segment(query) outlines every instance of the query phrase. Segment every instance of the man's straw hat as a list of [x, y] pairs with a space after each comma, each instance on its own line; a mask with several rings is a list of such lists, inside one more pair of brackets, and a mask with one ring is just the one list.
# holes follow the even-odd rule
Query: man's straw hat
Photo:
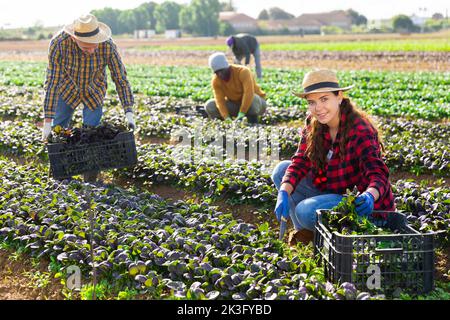
[[293, 92], [297, 97], [305, 98], [307, 94], [322, 92], [341, 91], [345, 91], [351, 89], [355, 85], [351, 85], [346, 87], [340, 87], [336, 74], [333, 71], [325, 69], [321, 69], [319, 70], [311, 71], [307, 73], [304, 77], [302, 84], [303, 92], [297, 93]]
[[91, 14], [87, 14], [82, 16], [77, 19], [71, 24], [65, 26], [63, 30], [74, 37], [78, 40], [87, 43], [101, 43], [108, 40], [111, 36], [111, 30], [106, 24], [99, 22], [95, 16]]

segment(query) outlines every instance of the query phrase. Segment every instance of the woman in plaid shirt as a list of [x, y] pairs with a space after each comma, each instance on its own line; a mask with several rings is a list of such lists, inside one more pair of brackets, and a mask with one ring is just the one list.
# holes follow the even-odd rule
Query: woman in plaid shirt
[[365, 217], [375, 210], [395, 211], [394, 199], [389, 179], [389, 171], [382, 158], [380, 141], [377, 130], [367, 115], [360, 110], [342, 93], [354, 86], [340, 87], [335, 73], [329, 70], [317, 70], [306, 74], [302, 84], [304, 92], [296, 94], [308, 101], [309, 115], [306, 120], [306, 124], [301, 133], [301, 140], [297, 151], [291, 160], [279, 163], [273, 172], [272, 179], [279, 191], [275, 212], [277, 219], [290, 217], [296, 230], [290, 235], [289, 242], [294, 245], [297, 241], [307, 244], [313, 239], [313, 231], [317, 218], [316, 209], [330, 209], [340, 202], [347, 189], [352, 190], [355, 185], [361, 194], [355, 200], [357, 213]]

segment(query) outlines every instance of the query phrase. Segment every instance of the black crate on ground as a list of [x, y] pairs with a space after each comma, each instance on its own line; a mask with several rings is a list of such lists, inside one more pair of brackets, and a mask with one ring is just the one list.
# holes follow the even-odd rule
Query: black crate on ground
[[204, 106], [198, 105], [196, 106], [177, 106], [175, 107], [175, 111], [177, 115], [183, 115], [189, 117], [198, 117], [207, 118], [209, 114], [207, 114]]
[[69, 145], [62, 143], [55, 143], [47, 145], [48, 154], [50, 162], [50, 168], [52, 175], [55, 179], [63, 179], [90, 171], [117, 168], [122, 168], [132, 166], [137, 163], [137, 154], [134, 136], [133, 132], [121, 132], [113, 139], [88, 144], [74, 145]]
[[336, 283], [351, 282], [361, 291], [391, 294], [399, 289], [412, 293], [425, 293], [434, 289], [434, 233], [423, 234], [415, 230], [407, 224], [405, 215], [399, 212], [375, 211], [368, 219], [378, 227], [398, 231], [398, 234], [382, 235], [343, 235], [336, 232], [331, 232], [324, 223], [324, 214], [330, 214], [330, 210], [317, 210], [318, 218], [315, 229], [314, 250], [324, 268], [325, 275], [329, 281]]

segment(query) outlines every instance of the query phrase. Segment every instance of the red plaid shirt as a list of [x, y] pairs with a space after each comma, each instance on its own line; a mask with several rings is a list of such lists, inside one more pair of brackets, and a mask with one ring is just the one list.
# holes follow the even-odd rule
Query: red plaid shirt
[[[372, 125], [363, 119], [357, 118], [349, 132], [349, 137], [343, 159], [340, 158], [339, 151], [340, 149], [339, 144], [342, 127], [346, 120], [346, 115], [342, 113], [340, 121], [340, 126], [334, 143], [332, 143], [331, 136], [328, 130], [324, 133], [324, 149], [333, 151], [332, 156], [326, 165], [324, 171], [317, 168], [305, 154], [307, 147], [306, 140], [307, 132], [311, 129], [309, 125], [305, 126], [301, 133], [301, 140], [296, 154], [291, 158], [292, 162], [287, 169], [282, 182], [291, 184], [295, 189], [299, 182], [311, 171], [313, 178], [313, 183], [319, 190], [337, 194], [345, 194], [347, 189], [353, 190], [354, 185], [361, 193], [370, 187], [377, 189], [380, 195], [379, 199], [375, 202], [374, 209], [378, 210], [395, 211], [394, 199], [391, 186], [389, 180], [389, 171], [381, 155], [380, 144], [377, 138], [376, 131]], [[310, 118], [307, 118], [308, 125]]]

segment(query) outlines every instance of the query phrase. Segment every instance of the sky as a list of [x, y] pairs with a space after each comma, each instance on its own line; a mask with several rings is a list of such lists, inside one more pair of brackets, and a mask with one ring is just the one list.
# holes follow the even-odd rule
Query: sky
[[[232, 0], [233, 5], [241, 12], [256, 18], [261, 10], [276, 6], [296, 16], [305, 13], [312, 13], [323, 12], [340, 9], [346, 10], [351, 8], [366, 16], [370, 20], [375, 19], [390, 18], [400, 13], [409, 15], [430, 16], [437, 11], [446, 16], [446, 9], [450, 15], [450, 0], [346, 0], [342, 1], [330, 0], [303, 1], [297, 0]], [[55, 26], [71, 23], [75, 18], [92, 10], [103, 8], [107, 6], [119, 9], [129, 9], [134, 8], [147, 1], [143, 0], [78, 0], [74, 1], [60, 0], [0, 0], [0, 27], [26, 27], [34, 25], [38, 22], [45, 26]], [[189, 3], [189, 0], [176, 0], [174, 1], [183, 4]], [[164, 1], [152, 0], [159, 3]]]

